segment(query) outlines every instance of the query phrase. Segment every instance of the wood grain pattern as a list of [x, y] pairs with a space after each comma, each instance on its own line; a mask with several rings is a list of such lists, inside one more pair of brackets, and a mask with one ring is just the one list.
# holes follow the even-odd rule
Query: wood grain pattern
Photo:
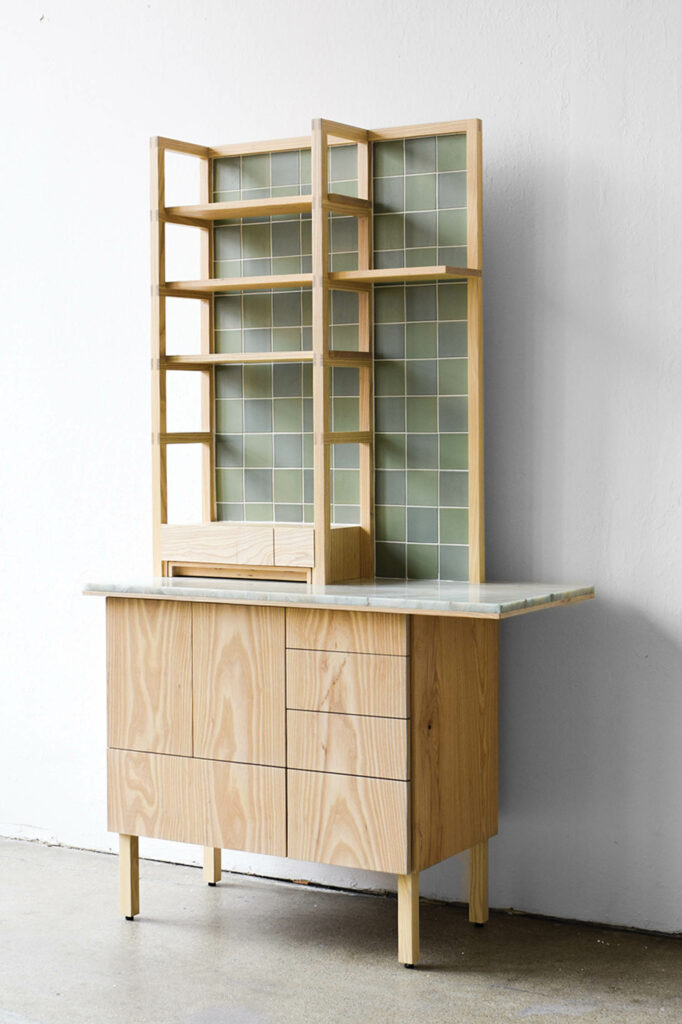
[[342, 271], [331, 272], [329, 276], [330, 285], [334, 287], [344, 283], [370, 283], [411, 282], [464, 279], [469, 278], [477, 278], [481, 276], [481, 272], [478, 268], [460, 267], [454, 267], [446, 265], [437, 265], [422, 267], [408, 267]]
[[175, 577], [204, 577], [256, 579], [307, 582], [310, 570], [306, 568], [234, 565], [227, 563], [200, 563], [174, 562], [166, 562], [168, 576]]
[[190, 843], [206, 847], [232, 849], [286, 857], [286, 789], [284, 769], [119, 750], [108, 750], [108, 826], [111, 831]]
[[406, 781], [409, 777], [408, 754], [409, 720], [306, 711], [287, 710], [287, 766], [291, 768]]
[[415, 964], [419, 958], [419, 872], [409, 874], [398, 875], [397, 884], [398, 916], [398, 959], [401, 964]]
[[163, 560], [170, 561], [205, 562], [224, 562], [240, 564], [274, 565], [274, 536], [273, 527], [268, 525], [244, 525], [225, 522], [213, 522], [200, 524], [182, 525], [162, 525], [161, 530], [161, 549]]
[[204, 881], [210, 885], [216, 885], [221, 879], [222, 869], [221, 856], [222, 852], [220, 848], [207, 847], [203, 847], [203, 861], [202, 876]]
[[192, 751], [191, 606], [182, 603], [126, 598], [107, 598], [107, 658], [108, 746], [189, 755]]
[[328, 537], [328, 558], [327, 583], [359, 578], [361, 574], [361, 527], [357, 525], [334, 526], [330, 529]]
[[206, 604], [196, 604], [192, 607], [193, 623], [194, 698], [194, 754], [198, 757], [279, 766], [285, 766], [285, 684], [284, 609]]
[[274, 565], [279, 566], [292, 566], [312, 567], [314, 563], [314, 528], [306, 526], [295, 526], [291, 527], [275, 526], [274, 531]]
[[291, 770], [287, 771], [289, 819], [288, 826], [289, 856], [297, 859], [402, 874], [408, 871], [407, 817], [408, 809], [408, 783], [388, 780]]
[[471, 848], [469, 852], [469, 920], [473, 923], [483, 924], [489, 919], [488, 896], [488, 842], [484, 841]]
[[121, 914], [127, 918], [131, 918], [140, 913], [139, 882], [139, 841], [137, 835], [120, 834], [119, 839], [119, 894]]
[[370, 655], [342, 652], [311, 651], [290, 649], [287, 653], [287, 707], [294, 709], [398, 718], [409, 716], [407, 675], [409, 663], [408, 658], [385, 655]]
[[287, 633], [287, 647], [312, 650], [342, 651], [362, 653], [400, 655], [407, 655], [407, 617], [402, 615], [373, 612], [369, 614], [362, 612], [337, 610], [288, 608], [286, 621]]
[[438, 617], [415, 617], [412, 622], [411, 658], [412, 670], [412, 853], [414, 870], [420, 870], [486, 840], [497, 832], [498, 752], [498, 664], [499, 626], [496, 622], [474, 619], [445, 619]]

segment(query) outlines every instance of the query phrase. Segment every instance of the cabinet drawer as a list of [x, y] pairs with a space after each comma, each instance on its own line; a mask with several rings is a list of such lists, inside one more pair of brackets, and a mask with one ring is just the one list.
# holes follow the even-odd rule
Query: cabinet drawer
[[369, 655], [349, 653], [295, 650], [287, 650], [287, 705], [293, 709], [403, 718], [409, 716], [408, 691], [408, 659], [386, 655]]
[[301, 771], [288, 770], [288, 842], [289, 856], [296, 859], [401, 874], [409, 873], [408, 842], [408, 782]]
[[108, 750], [108, 829], [114, 832], [173, 840], [205, 846], [281, 856], [286, 856], [286, 786], [285, 769], [119, 750]]
[[407, 616], [384, 613], [288, 608], [286, 614], [287, 647], [311, 650], [337, 651], [404, 656], [407, 652]]
[[290, 710], [287, 714], [287, 760], [289, 768], [403, 780], [409, 779], [408, 762], [408, 720]]

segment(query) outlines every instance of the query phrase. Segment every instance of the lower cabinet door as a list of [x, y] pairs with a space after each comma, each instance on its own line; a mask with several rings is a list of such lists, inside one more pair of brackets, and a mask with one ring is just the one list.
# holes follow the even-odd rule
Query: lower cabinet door
[[350, 867], [404, 874], [409, 872], [408, 825], [408, 782], [306, 771], [288, 770], [288, 854], [291, 858]]
[[284, 769], [270, 767], [111, 749], [108, 753], [108, 826], [110, 831], [133, 835], [160, 838], [206, 846], [286, 857], [286, 786]]

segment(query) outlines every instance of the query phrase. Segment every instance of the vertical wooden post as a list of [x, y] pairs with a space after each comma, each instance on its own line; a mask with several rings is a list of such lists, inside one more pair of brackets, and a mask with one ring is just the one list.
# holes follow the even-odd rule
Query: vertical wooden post
[[471, 848], [469, 852], [469, 919], [471, 923], [483, 924], [489, 920], [488, 897], [488, 842], [484, 841]]
[[[210, 440], [202, 445], [202, 517], [205, 522], [213, 522], [216, 518], [215, 456], [215, 368], [201, 370], [201, 430], [210, 433]], [[201, 299], [201, 351], [204, 355], [214, 352], [214, 294]], [[208, 222], [206, 227], [199, 229], [201, 233], [201, 278], [210, 280], [214, 275], [213, 267], [214, 255], [214, 230], [212, 222]], [[205, 205], [213, 200], [213, 160], [209, 157], [201, 159], [201, 173], [200, 202]]]
[[408, 966], [413, 966], [419, 960], [419, 872], [397, 876], [398, 914], [398, 961]]
[[[372, 441], [360, 444], [360, 523], [361, 527], [360, 576], [372, 579], [375, 570], [374, 521], [374, 423], [373, 364], [359, 368], [359, 430], [371, 432]], [[373, 353], [373, 289], [369, 288], [358, 293], [359, 313], [359, 351]], [[370, 200], [372, 195], [372, 144], [368, 141], [357, 143], [358, 163], [358, 197]], [[370, 213], [358, 218], [358, 270], [371, 270], [373, 259], [372, 218]]]
[[139, 895], [139, 841], [137, 836], [119, 834], [119, 870], [120, 904], [121, 913], [130, 920], [140, 912]]
[[203, 847], [203, 880], [213, 887], [221, 880], [221, 848]]
[[325, 584], [330, 576], [331, 540], [330, 476], [330, 447], [326, 442], [326, 436], [329, 431], [329, 369], [327, 362], [329, 343], [329, 297], [328, 212], [324, 204], [328, 193], [328, 135], [321, 119], [315, 119], [312, 126], [311, 165], [312, 171], [312, 318], [313, 370], [314, 482], [315, 563], [313, 570], [313, 583]]
[[161, 525], [167, 521], [167, 468], [166, 447], [160, 436], [166, 433], [166, 372], [162, 362], [166, 354], [166, 301], [160, 290], [165, 281], [165, 224], [163, 219], [165, 168], [165, 153], [159, 139], [154, 137], [151, 142], [150, 214], [151, 224], [151, 352], [152, 428], [153, 542], [154, 571], [156, 575], [162, 575], [161, 542]]

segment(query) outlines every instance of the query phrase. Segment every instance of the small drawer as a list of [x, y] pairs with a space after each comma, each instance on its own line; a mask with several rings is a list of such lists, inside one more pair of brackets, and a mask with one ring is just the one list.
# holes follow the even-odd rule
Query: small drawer
[[396, 614], [315, 609], [288, 608], [286, 615], [287, 647], [301, 649], [406, 656], [408, 652], [407, 637], [407, 617]]
[[403, 657], [297, 650], [288, 649], [287, 654], [287, 706], [293, 709], [384, 717], [405, 718], [409, 716], [408, 689], [408, 659]]
[[409, 873], [408, 832], [408, 782], [304, 771], [288, 770], [288, 856], [294, 859], [401, 874]]
[[408, 757], [408, 736], [409, 722], [405, 719], [379, 718], [351, 715], [289, 710], [287, 714], [287, 763], [289, 768], [400, 780], [409, 780]]

